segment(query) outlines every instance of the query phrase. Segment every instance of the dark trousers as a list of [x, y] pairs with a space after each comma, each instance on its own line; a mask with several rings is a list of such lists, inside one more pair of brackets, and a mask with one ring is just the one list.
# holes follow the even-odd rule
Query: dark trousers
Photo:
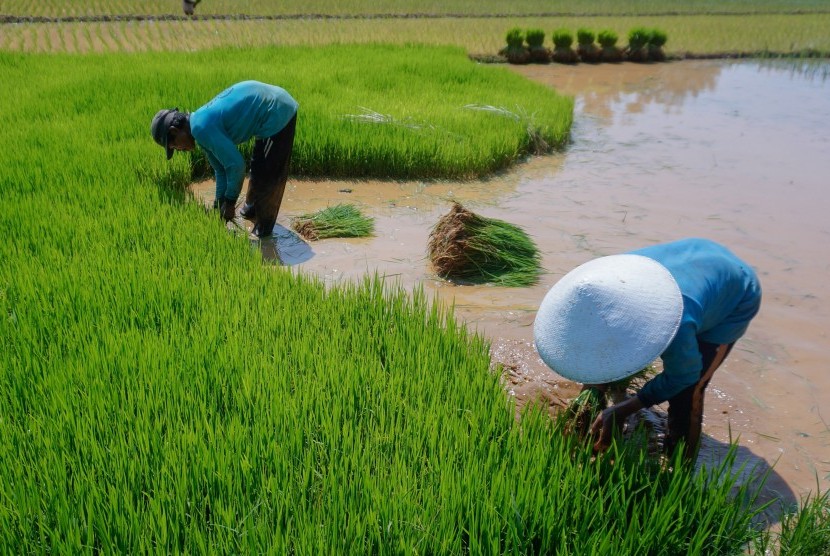
[[667, 454], [671, 456], [681, 439], [685, 442], [685, 458], [692, 462], [696, 457], [699, 446], [702, 427], [705, 391], [714, 373], [725, 359], [735, 343], [721, 345], [704, 342], [699, 340], [698, 347], [702, 356], [703, 366], [699, 380], [696, 384], [685, 389], [673, 397], [669, 399], [668, 420], [668, 431], [664, 446]]
[[261, 238], [272, 234], [284, 193], [288, 175], [295, 134], [296, 114], [281, 131], [269, 138], [256, 140], [251, 160], [249, 185], [246, 197], [246, 206], [243, 210], [243, 216], [255, 222], [254, 233]]

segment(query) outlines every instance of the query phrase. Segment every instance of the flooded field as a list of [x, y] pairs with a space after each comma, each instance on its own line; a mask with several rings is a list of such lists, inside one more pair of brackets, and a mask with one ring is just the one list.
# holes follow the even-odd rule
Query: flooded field
[[[827, 176], [830, 169], [830, 64], [699, 61], [653, 65], [512, 67], [516, 71], [577, 98], [573, 142], [564, 154], [532, 159], [505, 175], [470, 183], [441, 183], [290, 180], [278, 223], [277, 240], [258, 245], [265, 257], [317, 275], [332, 284], [376, 273], [407, 288], [422, 286], [428, 294], [456, 307], [456, 316], [492, 340], [494, 359], [507, 365], [509, 392], [522, 402], [538, 395], [553, 403], [573, 396], [576, 387], [551, 373], [536, 355], [532, 342], [534, 313], [549, 287], [570, 269], [594, 257], [693, 235], [722, 242], [757, 269], [765, 293], [761, 312], [710, 384], [705, 415], [702, 461], [721, 456], [730, 437], [739, 439], [739, 462], [765, 470], [774, 465], [767, 490], [788, 504], [807, 492], [830, 487], [830, 300], [824, 282], [830, 268], [830, 190]], [[515, 289], [451, 285], [433, 275], [426, 257], [427, 235], [440, 216], [449, 210], [451, 198], [481, 214], [517, 224], [532, 236], [542, 252], [545, 272], [538, 286]], [[375, 220], [375, 238], [302, 243], [288, 230], [291, 216], [342, 202], [356, 203]], [[212, 181], [194, 185], [195, 194], [212, 201]]]

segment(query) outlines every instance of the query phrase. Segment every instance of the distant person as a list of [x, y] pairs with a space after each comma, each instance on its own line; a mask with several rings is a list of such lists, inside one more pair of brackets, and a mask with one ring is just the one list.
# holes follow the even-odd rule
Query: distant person
[[185, 14], [186, 15], [190, 16], [194, 15], [194, 11], [196, 6], [202, 1], [200, 0], [182, 0], [182, 7]]
[[204, 151], [215, 173], [216, 183], [214, 206], [227, 222], [235, 217], [237, 200], [243, 184], [246, 166], [245, 161], [236, 146], [256, 137], [250, 164], [250, 175], [245, 204], [241, 210], [241, 215], [255, 224], [253, 231], [258, 237], [266, 237], [272, 234], [285, 189], [294, 141], [298, 104], [283, 88], [255, 81], [244, 81], [231, 86], [193, 113], [180, 112], [177, 108], [160, 110], [151, 121], [151, 132], [154, 140], [166, 150], [168, 161], [175, 150], [192, 151], [197, 143]]
[[599, 452], [609, 446], [614, 426], [619, 426], [634, 412], [668, 400], [668, 430], [664, 447], [671, 456], [680, 440], [686, 441], [685, 459], [692, 460], [696, 457], [701, 433], [705, 389], [713, 375], [759, 310], [762, 290], [751, 267], [721, 245], [705, 239], [685, 239], [648, 247], [628, 253], [597, 258], [570, 271], [548, 291], [533, 323], [535, 342], [541, 358], [558, 374], [589, 386], [603, 387], [609, 383], [629, 377], [649, 365], [660, 355], [664, 370], [644, 385], [635, 396], [604, 409], [592, 426], [591, 432], [597, 438], [594, 448]]

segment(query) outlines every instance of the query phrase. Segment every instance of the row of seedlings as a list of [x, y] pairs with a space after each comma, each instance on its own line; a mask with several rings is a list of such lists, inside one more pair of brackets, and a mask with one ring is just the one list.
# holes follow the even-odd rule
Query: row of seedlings
[[528, 29], [526, 32], [519, 28], [514, 28], [508, 31], [506, 37], [507, 46], [499, 52], [510, 63], [517, 64], [554, 62], [565, 64], [610, 62], [615, 63], [625, 61], [639, 62], [662, 61], [666, 59], [663, 47], [667, 41], [667, 35], [663, 30], [638, 27], [628, 32], [628, 45], [624, 48], [617, 47], [618, 35], [612, 30], [603, 30], [596, 34], [591, 30], [580, 28], [576, 33], [577, 49], [573, 48], [574, 36], [568, 29], [555, 29], [551, 35], [553, 49], [544, 46], [545, 32], [540, 29]]

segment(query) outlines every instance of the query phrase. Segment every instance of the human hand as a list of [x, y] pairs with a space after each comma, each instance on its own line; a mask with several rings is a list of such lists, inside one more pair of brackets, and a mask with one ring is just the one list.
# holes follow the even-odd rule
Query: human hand
[[601, 452], [609, 447], [615, 430], [621, 430], [626, 420], [629, 416], [643, 407], [638, 397], [634, 396], [618, 404], [612, 406], [602, 411], [591, 426], [591, 435], [597, 439], [594, 445], [594, 452]]
[[621, 423], [618, 424], [616, 414], [614, 410], [616, 406], [613, 406], [602, 411], [597, 417], [591, 426], [590, 433], [593, 438], [596, 438], [593, 448], [594, 452], [604, 452], [610, 445], [613, 434], [614, 428], [621, 428]]

